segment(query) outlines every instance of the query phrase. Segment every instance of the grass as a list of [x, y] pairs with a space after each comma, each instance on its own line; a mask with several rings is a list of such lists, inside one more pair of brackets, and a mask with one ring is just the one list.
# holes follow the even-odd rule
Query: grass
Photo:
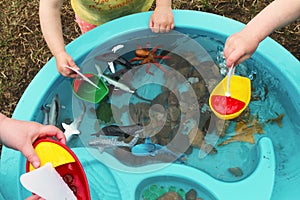
[[[28, 0], [24, 1], [16, 0], [10, 1], [0, 0], [1, 7], [0, 8], [0, 32], [0, 53], [0, 104], [1, 112], [10, 117], [16, 105], [24, 91], [30, 82], [47, 61], [51, 58], [51, 54], [42, 36], [39, 24], [38, 9], [39, 1], [35, 0]], [[213, 13], [224, 16], [246, 23], [250, 20], [267, 5], [272, 1], [268, 0], [178, 0], [173, 0], [173, 9], [189, 9]], [[300, 38], [300, 21], [298, 20], [292, 24], [281, 29], [272, 34], [271, 37], [281, 44], [300, 60], [299, 44]], [[70, 42], [80, 35], [79, 29], [74, 21], [74, 14], [70, 7], [69, 1], [65, 1], [62, 11], [62, 19], [64, 35], [66, 44]]]

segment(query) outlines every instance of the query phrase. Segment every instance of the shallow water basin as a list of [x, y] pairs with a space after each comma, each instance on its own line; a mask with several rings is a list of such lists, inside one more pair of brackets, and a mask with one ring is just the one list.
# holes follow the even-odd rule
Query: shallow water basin
[[[54, 60], [50, 60], [34, 79], [23, 95], [14, 113], [14, 118], [43, 122], [44, 114], [40, 108], [50, 102], [57, 93], [62, 107], [57, 125], [61, 128], [61, 123], [69, 123], [82, 113], [82, 104], [86, 107], [83, 120], [79, 128], [81, 134], [71, 138], [68, 144], [80, 159], [86, 172], [90, 187], [92, 199], [154, 199], [167, 193], [175, 192], [185, 198], [190, 191], [194, 192], [197, 198], [210, 199], [285, 199], [296, 198], [300, 193], [296, 183], [300, 183], [299, 167], [300, 163], [299, 148], [300, 114], [299, 61], [277, 43], [269, 38], [262, 42], [256, 53], [248, 60], [236, 67], [236, 74], [247, 77], [251, 80], [252, 96], [248, 109], [237, 119], [225, 121], [214, 116], [208, 105], [208, 97], [213, 88], [227, 74], [222, 53], [225, 40], [231, 34], [241, 29], [244, 24], [216, 15], [192, 11], [175, 11], [175, 30], [165, 34], [153, 34], [147, 27], [147, 20], [151, 13], [142, 13], [118, 19], [103, 25], [78, 38], [66, 47], [84, 73], [102, 73], [131, 88], [136, 94], [110, 88], [109, 96], [97, 104], [83, 101], [72, 94], [72, 80], [64, 78], [55, 71]], [[31, 194], [19, 184], [19, 177], [25, 170], [25, 158], [19, 153], [4, 147], [1, 158], [1, 176], [7, 180], [5, 185], [1, 185], [2, 195], [9, 199], [16, 198], [23, 199]], [[118, 141], [129, 143], [135, 135], [131, 132], [124, 135], [106, 137], [100, 148], [96, 148], [89, 143], [101, 138], [103, 128], [114, 125], [126, 127], [137, 124], [143, 125], [143, 134], [139, 135], [139, 140], [130, 147], [122, 145]], [[107, 62], [107, 55], [116, 45], [124, 45], [115, 53], [132, 64], [130, 69], [123, 64], [115, 61], [116, 70], [120, 73], [116, 76], [110, 72]], [[143, 57], [135, 55], [138, 49], [147, 50], [157, 57], [148, 64]], [[133, 150], [137, 145], [141, 146], [135, 155]], [[130, 23], [133, 19], [137, 20], [135, 24]], [[138, 56], [139, 60], [129, 61]]]

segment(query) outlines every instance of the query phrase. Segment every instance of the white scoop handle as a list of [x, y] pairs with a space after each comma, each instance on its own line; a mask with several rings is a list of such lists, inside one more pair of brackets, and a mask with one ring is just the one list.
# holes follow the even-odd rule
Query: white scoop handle
[[230, 84], [231, 78], [234, 73], [235, 69], [234, 65], [232, 65], [229, 70], [227, 76], [227, 89], [226, 94], [225, 92], [226, 97], [230, 97], [231, 96], [230, 89]]

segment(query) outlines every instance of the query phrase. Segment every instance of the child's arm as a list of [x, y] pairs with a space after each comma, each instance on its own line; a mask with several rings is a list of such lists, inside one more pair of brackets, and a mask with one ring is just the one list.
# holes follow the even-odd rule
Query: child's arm
[[149, 26], [153, 32], [157, 33], [160, 32], [169, 32], [170, 30], [174, 28], [174, 18], [172, 10], [172, 1], [170, 0], [156, 0], [156, 6], [153, 13], [150, 18], [149, 25]]
[[75, 68], [79, 70], [74, 61], [72, 57], [66, 52], [65, 47], [63, 36], [61, 20], [61, 9], [63, 1], [61, 0], [40, 0], [39, 13], [41, 27], [43, 35], [45, 39], [50, 50], [56, 59], [56, 63], [58, 71], [63, 75], [69, 77], [76, 78], [76, 73], [68, 69], [63, 66], [70, 66]]
[[295, 20], [300, 16], [300, 0], [275, 0], [265, 8], [258, 14], [239, 32], [234, 34], [228, 38], [225, 44], [224, 50], [224, 54], [226, 61], [227, 66], [236, 65], [247, 59], [254, 53], [258, 46], [260, 42], [264, 39], [275, 30], [290, 23]]

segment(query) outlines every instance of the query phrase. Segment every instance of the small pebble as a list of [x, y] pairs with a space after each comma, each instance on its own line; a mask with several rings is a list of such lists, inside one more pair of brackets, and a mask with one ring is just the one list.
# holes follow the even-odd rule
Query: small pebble
[[242, 170], [238, 167], [234, 167], [232, 168], [228, 168], [228, 171], [233, 175], [236, 177], [240, 177], [244, 175], [243, 174]]

